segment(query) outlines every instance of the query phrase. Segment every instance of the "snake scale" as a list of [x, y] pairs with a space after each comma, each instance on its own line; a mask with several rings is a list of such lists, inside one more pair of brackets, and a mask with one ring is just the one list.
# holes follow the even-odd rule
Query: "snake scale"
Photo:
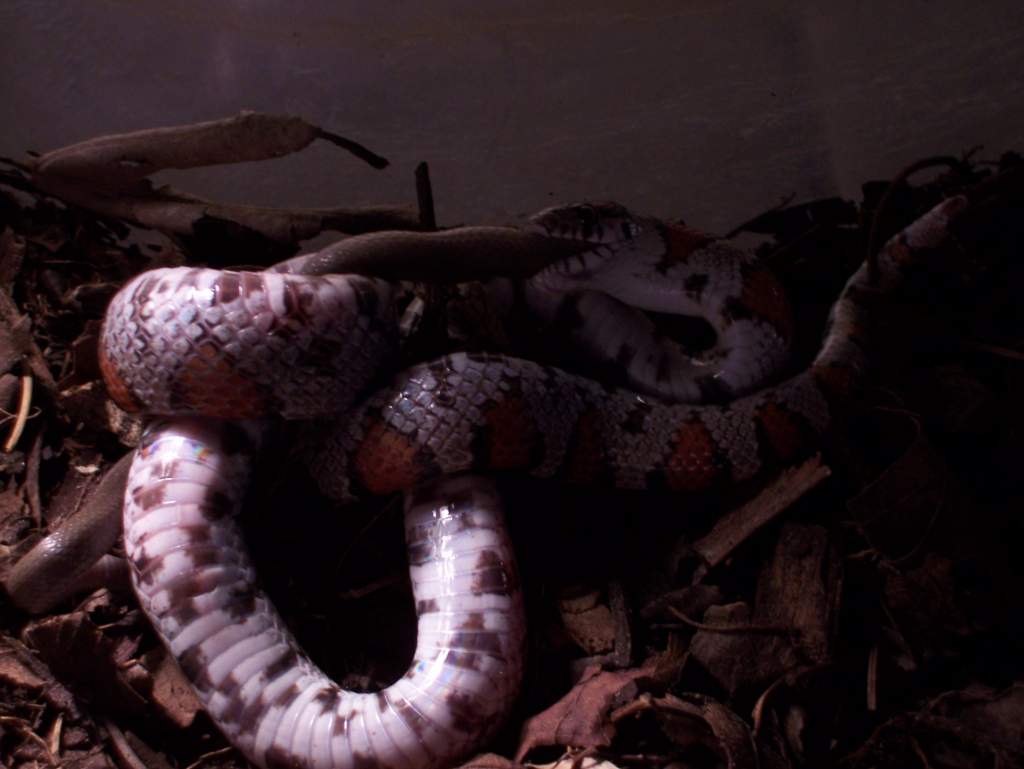
[[[110, 304], [101, 339], [101, 364], [110, 394], [121, 406], [156, 416], [133, 459], [124, 505], [124, 537], [136, 593], [148, 618], [184, 671], [213, 721], [247, 758], [261, 767], [444, 767], [480, 745], [500, 723], [516, 695], [522, 673], [525, 626], [516, 567], [496, 491], [480, 473], [501, 470], [625, 488], [707, 492], [761, 476], [768, 468], [791, 462], [829, 425], [831, 406], [847, 397], [866, 371], [870, 309], [899, 285], [908, 267], [947, 237], [949, 223], [968, 203], [953, 196], [890, 240], [878, 255], [873, 275], [864, 265], [851, 277], [832, 308], [822, 347], [808, 369], [766, 387], [759, 384], [784, 362], [793, 324], [773, 278], [751, 260], [725, 253], [717, 241], [693, 230], [635, 217], [614, 205], [565, 207], [536, 216], [536, 230], [549, 238], [585, 242], [587, 247], [543, 270], [516, 293], [496, 282], [495, 301], [525, 303], [604, 364], [619, 364], [620, 381], [613, 385], [530, 360], [462, 351], [407, 368], [375, 392], [366, 393], [394, 358], [397, 330], [394, 284], [375, 278], [327, 273], [331, 266], [299, 259], [257, 274], [174, 267], [145, 273], [130, 281]], [[326, 493], [344, 502], [369, 494], [406, 491], [406, 532], [419, 632], [414, 661], [404, 677], [379, 693], [352, 693], [333, 684], [300, 650], [258, 584], [236, 521], [268, 413], [288, 418], [337, 420], [311, 468]], [[692, 308], [708, 317], [718, 341], [687, 364], [672, 341], [650, 332], [636, 313]]]

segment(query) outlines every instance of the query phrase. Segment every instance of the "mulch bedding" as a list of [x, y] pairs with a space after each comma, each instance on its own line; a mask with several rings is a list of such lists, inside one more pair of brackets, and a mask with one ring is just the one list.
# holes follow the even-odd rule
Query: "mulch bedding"
[[[873, 384], [814, 456], [757, 494], [683, 502], [668, 496], [573, 489], [521, 478], [501, 478], [526, 593], [530, 633], [527, 676], [514, 714], [487, 750], [464, 766], [503, 768], [532, 764], [632, 767], [1024, 767], [1024, 576], [1021, 572], [1024, 435], [1024, 210], [1020, 185], [995, 194], [964, 226], [950, 249], [920, 273], [883, 319]], [[280, 259], [282, 244], [227, 218], [206, 218], [188, 234], [146, 231], [43, 192], [17, 163], [0, 170], [0, 441], [16, 440], [0, 458], [0, 577], [64, 516], [79, 514], [103, 472], [137, 440], [139, 423], [110, 404], [97, 375], [96, 338], [105, 303], [127, 277], [157, 264], [194, 263], [213, 250], [249, 255], [255, 242]], [[79, 596], [45, 616], [29, 616], [0, 595], [0, 764], [9, 767], [245, 767], [206, 718], [127, 591], [115, 586]], [[318, 496], [285, 445], [269, 460], [244, 522], [266, 586], [308, 652], [344, 687], [383, 687], [403, 673], [415, 643], [415, 622], [405, 569], [400, 503], [386, 499], [338, 511]], [[1020, 171], [1020, 158], [1010, 152], [991, 164], [965, 158], [895, 182], [866, 182], [860, 202], [832, 199], [775, 208], [741, 228], [791, 291], [800, 330], [794, 366], [813, 356], [829, 304], [868, 250], [946, 196], [996, 173]], [[34, 384], [27, 405], [23, 381]]]

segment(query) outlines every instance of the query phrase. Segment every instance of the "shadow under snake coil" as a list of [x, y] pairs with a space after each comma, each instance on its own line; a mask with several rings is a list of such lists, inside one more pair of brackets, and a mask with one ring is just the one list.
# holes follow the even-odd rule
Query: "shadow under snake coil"
[[[476, 748], [499, 726], [517, 694], [523, 667], [525, 624], [515, 563], [495, 488], [477, 473], [495, 469], [622, 487], [702, 491], [752, 478], [768, 463], [790, 463], [828, 426], [830, 404], [845, 396], [865, 372], [869, 308], [899, 284], [907, 267], [945, 239], [949, 223], [968, 203], [963, 196], [946, 200], [884, 245], [871, 278], [865, 264], [852, 276], [832, 309], [824, 343], [809, 369], [759, 391], [757, 380], [785, 348], [785, 315], [772, 295], [777, 285], [743, 261], [715, 274], [715, 243], [687, 229], [632, 217], [620, 207], [577, 206], [543, 212], [534, 221], [549, 237], [592, 239], [594, 248], [543, 271], [532, 282], [540, 309], [559, 303], [543, 293], [570, 290], [577, 324], [571, 335], [596, 334], [593, 352], [624, 363], [626, 390], [526, 360], [460, 352], [406, 369], [384, 390], [366, 397], [364, 390], [393, 355], [397, 337], [392, 285], [354, 275], [307, 274], [301, 257], [262, 273], [179, 268], [147, 272], [130, 281], [110, 304], [102, 335], [101, 362], [109, 392], [121, 406], [156, 416], [137, 450], [129, 477], [124, 508], [124, 537], [136, 594], [152, 625], [186, 674], [210, 716], [234, 746], [259, 767], [443, 768]], [[320, 452], [314, 474], [335, 499], [406, 491], [406, 533], [418, 624], [417, 649], [406, 676], [378, 693], [353, 693], [336, 686], [303, 654], [258, 583], [235, 519], [261, 438], [264, 415], [292, 418], [338, 415], [337, 428]], [[678, 283], [670, 293], [719, 308], [718, 336], [727, 340], [704, 382], [677, 377], [670, 352], [650, 347], [601, 317], [617, 317], [620, 299], [595, 299], [625, 276], [617, 261], [644, 239], [659, 244], [657, 273]], [[732, 401], [697, 404], [671, 402], [722, 393], [723, 387]], [[586, 303], [595, 301], [608, 315], [582, 316]], [[730, 363], [734, 350], [746, 347], [745, 362]], [[601, 263], [610, 265], [610, 278], [601, 284]], [[660, 309], [657, 290], [645, 309]]]

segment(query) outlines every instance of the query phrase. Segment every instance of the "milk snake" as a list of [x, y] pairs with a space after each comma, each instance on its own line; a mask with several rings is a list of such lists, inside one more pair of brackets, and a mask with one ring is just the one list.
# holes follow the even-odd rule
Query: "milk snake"
[[[871, 276], [865, 265], [852, 275], [832, 309], [822, 347], [808, 369], [757, 390], [784, 363], [792, 322], [774, 279], [754, 261], [695, 230], [636, 217], [613, 205], [569, 207], [541, 213], [534, 224], [546, 237], [588, 243], [585, 249], [546, 268], [517, 290], [495, 283], [495, 302], [524, 302], [552, 325], [568, 324], [570, 345], [589, 345], [588, 356], [621, 365], [621, 388], [525, 359], [461, 351], [407, 368], [377, 392], [365, 393], [393, 359], [396, 333], [393, 285], [377, 278], [326, 274], [323, 261], [297, 259], [265, 272], [235, 273], [192, 268], [158, 269], [131, 280], [110, 304], [101, 340], [101, 363], [110, 394], [123, 407], [161, 416], [147, 431], [130, 470], [124, 509], [124, 539], [140, 604], [216, 724], [249, 760], [262, 767], [440, 767], [478, 747], [505, 716], [521, 678], [525, 629], [517, 573], [496, 492], [479, 474], [497, 469], [626, 488], [706, 492], [755, 478], [798, 457], [829, 424], [831, 405], [848, 396], [867, 368], [869, 310], [899, 284], [907, 268], [947, 236], [949, 222], [967, 205], [966, 197], [949, 198], [885, 244]], [[404, 678], [379, 693], [357, 694], [339, 689], [302, 654], [258, 584], [235, 519], [268, 412], [299, 419], [337, 419], [311, 468], [326, 493], [344, 502], [368, 494], [406, 491], [406, 529], [419, 635], [414, 661]], [[719, 342], [689, 365], [695, 376], [679, 377], [676, 344], [647, 334], [636, 308], [662, 314], [682, 308], [708, 314]], [[660, 277], [663, 283], [636, 290], [635, 276]], [[612, 323], [584, 312], [596, 306]]]

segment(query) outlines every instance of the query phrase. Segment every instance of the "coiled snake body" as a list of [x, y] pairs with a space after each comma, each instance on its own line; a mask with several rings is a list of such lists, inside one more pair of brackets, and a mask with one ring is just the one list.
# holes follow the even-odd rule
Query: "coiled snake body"
[[[948, 223], [967, 203], [951, 197], [890, 241], [877, 258], [877, 275], [856, 271], [834, 306], [822, 348], [808, 370], [761, 390], [754, 388], [784, 360], [791, 323], [771, 278], [750, 261], [724, 255], [712, 239], [689, 230], [637, 219], [616, 206], [562, 208], [537, 216], [537, 226], [551, 238], [591, 241], [593, 247], [541, 271], [522, 293], [540, 314], [569, 325], [570, 345], [587, 338], [591, 356], [622, 364], [625, 390], [520, 358], [460, 352], [411, 367], [369, 398], [359, 400], [394, 354], [397, 330], [391, 284], [370, 277], [307, 274], [301, 259], [258, 274], [182, 268], [147, 272], [126, 285], [107, 310], [100, 358], [111, 395], [123, 406], [166, 416], [148, 429], [130, 471], [124, 511], [125, 544], [142, 608], [190, 680], [212, 719], [249, 759], [262, 767], [442, 767], [477, 746], [501, 721], [517, 692], [523, 661], [524, 622], [515, 564], [495, 490], [477, 473], [511, 469], [579, 482], [699, 493], [756, 477], [766, 466], [790, 462], [828, 425], [830, 403], [845, 396], [866, 367], [867, 308], [897, 285], [907, 265], [946, 237]], [[257, 419], [268, 413], [303, 418], [341, 415], [312, 469], [325, 491], [340, 500], [406, 490], [406, 525], [419, 634], [414, 661], [404, 678], [375, 695], [342, 691], [304, 656], [261, 590], [234, 520], [263, 430]], [[623, 324], [637, 307], [661, 313], [688, 303], [711, 308], [718, 344], [691, 364], [680, 364], [674, 345]], [[665, 279], [662, 286], [636, 294], [628, 274], [653, 271]], [[679, 403], [705, 396], [721, 401], [745, 392], [727, 403]], [[693, 376], [679, 376], [679, 364], [696, 368]]]

